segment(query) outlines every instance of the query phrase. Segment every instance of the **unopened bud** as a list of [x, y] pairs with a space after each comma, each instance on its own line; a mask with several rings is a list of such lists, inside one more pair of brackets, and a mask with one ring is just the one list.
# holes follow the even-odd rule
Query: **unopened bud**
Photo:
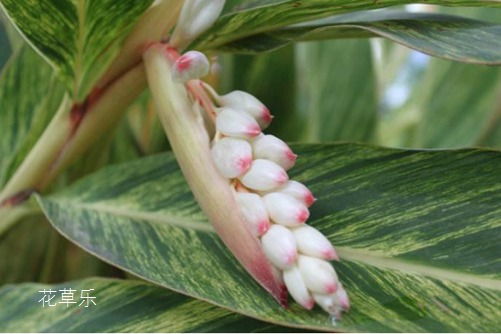
[[321, 232], [314, 228], [308, 225], [305, 225], [295, 228], [292, 230], [296, 239], [298, 250], [302, 253], [309, 256], [318, 257], [327, 260], [337, 260], [339, 259], [331, 243]]
[[272, 135], [263, 135], [258, 137], [254, 140], [252, 142], [253, 153], [255, 158], [266, 159], [272, 161], [276, 163], [286, 170], [288, 170], [294, 166], [297, 156], [298, 155], [294, 154], [287, 144], [280, 139]]
[[209, 61], [206, 56], [202, 53], [197, 51], [189, 51], [181, 56], [174, 62], [171, 75], [174, 82], [185, 83], [190, 80], [194, 79], [198, 79], [207, 75], [210, 70], [210, 66]]
[[268, 108], [260, 101], [255, 97], [249, 93], [242, 91], [236, 90], [222, 96], [216, 95], [214, 97], [218, 104], [224, 107], [228, 107], [244, 111], [252, 116], [258, 123], [263, 130], [268, 127], [272, 120], [272, 117]]
[[241, 139], [225, 137], [216, 142], [212, 148], [212, 156], [219, 172], [226, 178], [235, 178], [240, 176], [247, 172], [251, 166], [252, 162], [252, 152], [250, 144], [246, 141]]
[[188, 44], [213, 25], [219, 16], [225, 4], [225, 0], [186, 0], [181, 11], [176, 27], [171, 39], [171, 44], [179, 48], [181, 48]]
[[287, 288], [294, 300], [306, 309], [311, 310], [315, 303], [305, 284], [300, 272], [296, 265], [285, 271], [284, 270], [283, 275], [284, 281]]
[[297, 251], [294, 237], [291, 231], [287, 228], [280, 225], [273, 224], [267, 232], [261, 238], [264, 252], [272, 264], [281, 270], [285, 270], [292, 267], [297, 259]]
[[304, 203], [308, 208], [315, 202], [315, 198], [311, 192], [306, 186], [299, 182], [291, 180], [285, 184], [281, 187], [276, 190], [277, 192], [286, 193], [296, 198]]
[[343, 287], [340, 284], [336, 293], [330, 294], [323, 294], [313, 293], [313, 297], [317, 304], [324, 310], [328, 313], [338, 318], [340, 317], [342, 311], [347, 311], [350, 307], [349, 299]]
[[244, 217], [248, 223], [252, 233], [257, 237], [261, 236], [269, 230], [270, 224], [268, 214], [264, 202], [260, 196], [254, 193], [236, 193], [236, 200], [239, 205]]
[[261, 133], [261, 130], [254, 118], [247, 114], [234, 109], [229, 108], [225, 108], [216, 116], [216, 129], [224, 135], [232, 137], [244, 138], [245, 139], [250, 139], [257, 136]]
[[300, 225], [305, 223], [309, 216], [309, 212], [306, 206], [298, 200], [290, 195], [282, 193], [269, 193], [263, 197], [267, 210], [272, 221], [278, 224], [291, 227]]
[[251, 166], [247, 173], [240, 177], [242, 184], [248, 188], [253, 190], [262, 191], [270, 190], [279, 187], [288, 181], [288, 176], [284, 169], [271, 161], [261, 159], [257, 159], [253, 161]]
[[338, 284], [338, 279], [333, 267], [327, 262], [317, 258], [304, 255], [300, 255], [298, 258], [298, 268], [308, 289], [313, 292], [323, 294], [331, 294], [336, 292]]

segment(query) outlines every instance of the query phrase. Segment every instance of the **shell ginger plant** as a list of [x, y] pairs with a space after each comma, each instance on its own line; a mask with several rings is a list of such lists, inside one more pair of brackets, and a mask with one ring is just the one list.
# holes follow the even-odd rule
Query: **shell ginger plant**
[[[37, 282], [0, 286], [0, 331], [288, 331], [284, 326], [323, 331], [491, 331], [500, 327], [499, 247], [501, 190], [499, 120], [499, 72], [497, 67], [485, 68], [429, 59], [396, 45], [388, 47], [379, 40], [300, 43], [285, 47], [295, 41], [380, 36], [431, 55], [461, 62], [501, 65], [500, 24], [441, 13], [445, 8], [425, 6], [426, 13], [371, 9], [411, 3], [407, 1], [343, 1], [85, 0], [0, 0], [12, 53], [0, 76], [0, 256], [0, 283]], [[497, 1], [433, 1], [427, 4], [477, 6], [478, 19], [499, 13]], [[394, 107], [393, 84], [415, 93], [403, 105]], [[415, 75], [410, 81], [390, 77], [401, 69]], [[233, 54], [275, 51], [252, 59]], [[153, 283], [124, 279], [124, 271]], [[415, 149], [434, 141], [434, 150]], [[413, 148], [386, 149], [379, 144]], [[442, 149], [476, 145], [486, 148]], [[414, 103], [431, 99], [426, 108]], [[462, 93], [451, 102], [450, 91]], [[169, 145], [156, 139], [166, 134]], [[438, 105], [443, 112], [426, 111]], [[332, 140], [366, 143], [336, 143]], [[473, 110], [467, 118], [463, 110]]]

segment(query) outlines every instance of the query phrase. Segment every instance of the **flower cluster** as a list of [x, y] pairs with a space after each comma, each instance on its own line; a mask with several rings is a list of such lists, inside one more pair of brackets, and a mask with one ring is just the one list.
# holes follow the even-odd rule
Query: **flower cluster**
[[349, 300], [333, 268], [327, 261], [338, 259], [334, 248], [324, 235], [316, 229], [305, 224], [310, 215], [308, 207], [312, 205], [315, 199], [309, 189], [301, 183], [289, 179], [287, 171], [293, 167], [297, 157], [285, 142], [272, 135], [266, 135], [261, 132], [270, 124], [272, 117], [268, 109], [258, 100], [250, 94], [240, 91], [235, 91], [219, 97], [209, 86], [205, 84], [219, 108], [216, 109], [216, 127], [217, 133], [212, 148], [212, 152], [215, 164], [222, 175], [231, 180], [236, 190], [235, 196], [245, 218], [254, 234], [261, 239], [263, 249], [270, 262], [281, 272], [284, 282], [293, 298], [306, 309], [311, 309], [316, 302], [327, 312], [337, 316], [341, 311], [349, 309]]
[[[330, 314], [339, 317], [341, 312], [349, 309], [349, 299], [334, 270], [329, 261], [338, 259], [336, 252], [326, 237], [316, 229], [305, 224], [310, 214], [309, 207], [316, 201], [309, 189], [301, 183], [289, 179], [287, 172], [294, 166], [297, 157], [286, 143], [272, 135], [266, 135], [261, 131], [270, 125], [272, 117], [268, 108], [255, 97], [243, 91], [235, 91], [220, 96], [211, 86], [195, 79], [205, 76], [209, 71], [210, 65], [205, 55], [196, 51], [190, 51], [181, 56], [171, 49], [173, 61], [171, 74], [173, 82], [186, 84], [188, 90], [199, 105], [203, 107], [214, 123], [216, 132], [211, 145], [212, 158], [219, 173], [225, 178], [234, 191], [234, 197], [244, 218], [255, 237], [260, 239], [264, 254], [279, 274], [292, 297], [305, 309], [312, 309], [316, 303]], [[180, 22], [193, 22], [189, 24], [178, 24], [172, 36], [170, 45], [175, 50], [186, 44], [185, 40], [191, 40], [212, 23], [220, 12], [225, 1], [216, 1], [210, 6], [188, 0], [183, 7]]]
[[[339, 316], [340, 312], [349, 308], [348, 296], [338, 279], [335, 271], [328, 261], [338, 259], [336, 252], [326, 237], [316, 229], [305, 224], [310, 214], [308, 208], [316, 201], [309, 189], [301, 183], [289, 179], [287, 171], [293, 167], [297, 157], [286, 143], [272, 135], [266, 135], [261, 131], [268, 127], [272, 120], [270, 112], [266, 106], [253, 96], [243, 91], [235, 91], [219, 96], [211, 86], [200, 82], [211, 97], [205, 104], [206, 109], [213, 114], [216, 128], [216, 133], [211, 149], [214, 162], [221, 175], [228, 179], [235, 191], [235, 197], [243, 215], [254, 235], [260, 239], [265, 254], [274, 267], [279, 271], [288, 290], [294, 299], [306, 309], [312, 309], [316, 302], [328, 313]], [[173, 79], [181, 83], [195, 78], [208, 71], [208, 63], [202, 53], [191, 51], [177, 59], [173, 67]]]

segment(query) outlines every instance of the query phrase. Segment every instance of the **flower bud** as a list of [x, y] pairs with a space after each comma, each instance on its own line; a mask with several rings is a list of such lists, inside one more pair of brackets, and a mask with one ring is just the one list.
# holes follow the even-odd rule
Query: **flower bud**
[[171, 75], [174, 82], [181, 83], [185, 83], [190, 80], [194, 79], [198, 79], [205, 76], [209, 73], [210, 69], [210, 65], [208, 60], [206, 56], [202, 53], [197, 51], [189, 51], [181, 56], [174, 62]]
[[272, 224], [268, 231], [263, 235], [261, 239], [264, 252], [272, 264], [282, 270], [290, 269], [294, 264], [297, 258], [297, 252], [295, 240], [293, 234], [289, 229], [280, 225]]
[[291, 180], [285, 184], [281, 187], [276, 190], [277, 192], [286, 193], [291, 195], [304, 203], [309, 208], [316, 200], [310, 190], [306, 186], [299, 182]]
[[228, 107], [244, 111], [252, 116], [258, 123], [263, 130], [268, 127], [272, 120], [272, 117], [268, 108], [254, 96], [248, 93], [243, 91], [236, 90], [222, 96], [216, 95], [214, 97], [219, 105], [224, 107]]
[[299, 270], [308, 289], [313, 292], [323, 294], [331, 294], [336, 292], [338, 283], [338, 279], [333, 267], [327, 262], [317, 258], [304, 255], [299, 255], [297, 263]]
[[236, 193], [236, 200], [239, 205], [244, 217], [248, 223], [252, 233], [257, 237], [261, 236], [269, 230], [270, 224], [268, 214], [264, 202], [260, 196], [256, 194], [252, 193]]
[[297, 226], [303, 224], [309, 218], [309, 212], [306, 206], [298, 200], [290, 195], [282, 193], [269, 193], [263, 197], [267, 209], [270, 217], [273, 222], [286, 226]]
[[244, 186], [253, 190], [262, 191], [270, 190], [279, 187], [288, 181], [288, 175], [281, 167], [270, 161], [261, 159], [257, 159], [252, 162], [250, 169], [243, 175], [239, 177], [240, 180]]
[[303, 225], [296, 228], [292, 230], [297, 242], [298, 250], [303, 254], [328, 260], [337, 260], [339, 259], [331, 243], [321, 232], [316, 229], [312, 227], [307, 225]]
[[247, 114], [230, 108], [224, 108], [219, 113], [216, 118], [216, 129], [224, 135], [228, 136], [233, 137], [248, 139], [258, 136], [261, 132], [261, 130], [254, 118]]
[[253, 140], [251, 144], [252, 144], [253, 152], [255, 158], [267, 159], [276, 163], [286, 170], [288, 170], [294, 166], [296, 159], [297, 155], [293, 153], [287, 144], [280, 139], [272, 135], [262, 135]]
[[344, 288], [340, 284], [336, 293], [330, 294], [323, 294], [313, 293], [313, 297], [316, 302], [320, 307], [328, 313], [338, 318], [340, 317], [341, 312], [349, 310], [350, 306], [349, 299]]
[[225, 4], [225, 0], [212, 0], [208, 1], [198, 0], [186, 0], [181, 11], [175, 30], [172, 35], [171, 44], [178, 48], [182, 48], [188, 44], [213, 25], [219, 16]]
[[242, 175], [248, 171], [252, 163], [252, 152], [250, 144], [246, 141], [241, 139], [225, 137], [215, 143], [212, 148], [212, 156], [219, 172], [226, 178], [235, 178]]
[[283, 272], [283, 276], [285, 284], [289, 292], [295, 301], [308, 310], [312, 309], [315, 303], [304, 282], [300, 272], [296, 265], [291, 267], [291, 268]]

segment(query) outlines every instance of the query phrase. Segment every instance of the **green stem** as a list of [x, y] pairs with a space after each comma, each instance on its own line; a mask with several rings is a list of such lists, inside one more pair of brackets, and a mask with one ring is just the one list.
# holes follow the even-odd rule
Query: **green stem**
[[71, 104], [69, 97], [65, 96], [56, 114], [39, 139], [10, 179], [0, 194], [0, 203], [4, 202], [8, 198], [28, 189], [36, 189], [39, 182], [45, 175], [50, 166], [57, 156], [62, 146], [71, 133], [71, 124], [69, 120], [69, 111]]
[[173, 28], [177, 21], [181, 9], [185, 0], [162, 0], [158, 1], [145, 12], [136, 24], [133, 31], [129, 35], [123, 44], [121, 51], [101, 79], [98, 86], [105, 87], [118, 76], [128, 69], [142, 61], [142, 53], [144, 50], [145, 44], [159, 41]]
[[18, 204], [9, 200], [20, 193], [31, 191], [42, 191], [70, 164], [87, 151], [94, 142], [103, 134], [108, 132], [113, 126], [117, 124], [120, 117], [130, 103], [144, 90], [146, 83], [144, 68], [141, 64], [136, 66], [110, 85], [96, 101], [83, 111], [82, 119], [76, 124], [71, 111], [74, 107], [67, 96], [62, 102], [57, 113], [40, 138], [11, 178], [0, 194], [0, 203], [7, 206]]

